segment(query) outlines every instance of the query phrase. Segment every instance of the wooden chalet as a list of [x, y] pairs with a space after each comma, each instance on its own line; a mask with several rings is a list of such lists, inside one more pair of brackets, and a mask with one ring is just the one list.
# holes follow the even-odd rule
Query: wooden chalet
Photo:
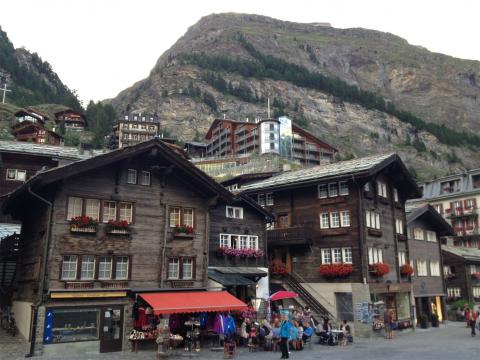
[[27, 141], [39, 144], [60, 145], [63, 141], [62, 136], [54, 132], [47, 129], [41, 124], [28, 121], [22, 121], [24, 122], [19, 122], [12, 126], [12, 131], [17, 141]]
[[[394, 311], [396, 323], [400, 328], [410, 326], [411, 280], [400, 273], [401, 259], [398, 255], [404, 253], [408, 260], [409, 251], [406, 233], [405, 201], [420, 195], [419, 189], [398, 155], [388, 154], [373, 156], [283, 173], [255, 183], [242, 186], [242, 193], [250, 196], [275, 216], [274, 226], [267, 231], [268, 254], [273, 278], [277, 273], [278, 279], [273, 281], [270, 286], [294, 290], [301, 294], [300, 302], [308, 304], [318, 315], [353, 321], [356, 335], [369, 336], [372, 329], [382, 328], [384, 306]], [[368, 320], [373, 317], [373, 324]]]
[[480, 249], [468, 248], [446, 245], [442, 245], [443, 263], [447, 294], [447, 302], [463, 299], [472, 302], [480, 302]]
[[416, 317], [424, 313], [431, 321], [433, 314], [437, 316], [440, 322], [446, 319], [447, 312], [446, 303], [446, 291], [443, 267], [443, 263], [440, 238], [454, 234], [453, 229], [439, 213], [431, 205], [426, 205], [421, 207], [407, 209], [407, 224], [408, 244], [410, 256], [408, 259], [405, 254], [399, 254], [399, 259], [404, 267], [403, 270], [407, 272], [414, 271], [411, 275], [414, 299], [415, 299]]
[[84, 114], [78, 112], [71, 109], [67, 109], [55, 113], [55, 123], [58, 124], [65, 123], [65, 130], [79, 131], [83, 131], [87, 126], [87, 120]]
[[48, 116], [36, 110], [34, 110], [30, 108], [26, 108], [18, 111], [14, 114], [15, 118], [15, 124], [17, 123], [26, 122], [37, 123], [43, 125], [49, 120]]
[[[75, 342], [75, 349], [82, 353], [116, 351], [128, 348], [128, 336], [133, 325], [131, 314], [136, 295], [149, 294], [147, 298], [155, 300], [156, 294], [167, 291], [181, 299], [184, 291], [198, 290], [204, 291], [208, 284], [209, 256], [209, 241], [218, 243], [218, 233], [210, 233], [210, 210], [214, 209], [230, 219], [230, 208], [243, 208], [248, 221], [264, 221], [265, 215], [255, 205], [234, 196], [193, 165], [168, 144], [156, 139], [84, 160], [38, 173], [8, 196], [3, 209], [22, 222], [21, 246], [22, 250], [16, 280], [17, 289], [13, 299], [15, 313], [23, 313], [27, 319], [33, 318], [34, 332], [28, 322], [19, 323], [19, 330], [34, 346], [35, 353], [53, 354], [72, 353], [71, 342]], [[232, 224], [229, 232], [245, 231], [244, 227], [238, 230]], [[51, 331], [43, 331], [47, 320]], [[253, 220], [252, 210], [260, 214]]]

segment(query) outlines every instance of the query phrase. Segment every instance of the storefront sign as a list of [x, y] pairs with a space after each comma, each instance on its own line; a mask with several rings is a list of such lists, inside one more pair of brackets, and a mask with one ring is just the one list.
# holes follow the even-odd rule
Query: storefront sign
[[101, 298], [122, 297], [126, 297], [127, 293], [124, 291], [119, 292], [58, 292], [50, 294], [50, 298], [55, 299], [67, 299], [88, 298]]
[[45, 320], [44, 339], [44, 343], [47, 344], [51, 344], [53, 339], [52, 332], [53, 316], [53, 312], [50, 310], [49, 309], [46, 313]]

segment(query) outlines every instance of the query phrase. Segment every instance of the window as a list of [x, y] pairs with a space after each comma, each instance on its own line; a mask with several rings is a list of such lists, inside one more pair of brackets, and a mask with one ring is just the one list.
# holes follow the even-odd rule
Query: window
[[377, 213], [373, 211], [368, 211], [368, 210], [365, 212], [366, 216], [366, 225], [368, 228], [379, 229], [380, 229], [380, 215]]
[[424, 232], [423, 229], [419, 228], [414, 228], [413, 231], [413, 236], [415, 240], [425, 240], [424, 236]]
[[86, 199], [85, 202], [86, 202], [85, 211], [85, 215], [92, 218], [93, 219], [98, 221], [100, 217], [100, 200], [94, 199]]
[[103, 201], [103, 213], [102, 220], [105, 224], [106, 223], [111, 220], [116, 220], [116, 206], [117, 206], [116, 202], [112, 201]]
[[288, 228], [289, 226], [289, 215], [287, 214], [281, 214], [283, 215], [279, 215], [277, 219], [277, 223], [279, 228]]
[[368, 182], [364, 184], [364, 188], [363, 186], [365, 192], [369, 192], [371, 191], [370, 187], [370, 183]]
[[430, 276], [440, 276], [440, 263], [437, 261], [430, 261]]
[[472, 287], [472, 291], [474, 299], [475, 298], [479, 298], [480, 296], [480, 287], [476, 286], [477, 287]]
[[193, 277], [193, 259], [189, 258], [183, 258], [182, 261], [182, 279], [192, 279]]
[[83, 199], [78, 197], [70, 197], [69, 196], [68, 201], [67, 219], [71, 219], [82, 215], [83, 201]]
[[450, 297], [457, 298], [461, 296], [461, 292], [460, 288], [447, 288], [447, 296]]
[[87, 256], [82, 256], [81, 267], [81, 272], [80, 279], [83, 280], [93, 280], [95, 276], [95, 256], [91, 255], [85, 255]]
[[243, 219], [243, 208], [239, 207], [226, 206], [226, 217], [228, 218], [232, 218]]
[[227, 234], [220, 234], [220, 247], [230, 247], [230, 236]]
[[54, 335], [52, 341], [54, 343], [67, 343], [78, 342], [88, 340], [99, 340], [99, 326], [100, 312], [98, 309], [86, 308], [71, 308], [67, 309], [53, 308], [46, 311], [47, 316], [51, 317], [52, 322], [51, 327], [52, 332]]
[[151, 182], [151, 176], [149, 171], [142, 171], [141, 174], [140, 180], [140, 184], [144, 186], [150, 186]]
[[184, 208], [183, 211], [183, 224], [189, 226], [193, 227], [194, 225], [194, 209], [190, 208]]
[[331, 255], [331, 250], [329, 249], [321, 249], [322, 263], [323, 264], [331, 264], [332, 260]]
[[259, 205], [264, 207], [266, 204], [266, 199], [265, 194], [258, 194], [257, 199], [257, 201]]
[[330, 212], [330, 217], [331, 225], [330, 223], [331, 228], [336, 228], [340, 227], [340, 220], [339, 213], [337, 212], [332, 212], [331, 214]]
[[179, 259], [177, 258], [169, 258], [168, 267], [168, 279], [178, 279], [179, 277]]
[[330, 197], [334, 197], [338, 196], [338, 184], [336, 183], [329, 183], [328, 186], [328, 196]]
[[342, 248], [342, 251], [343, 263], [350, 264], [352, 264], [353, 263], [352, 250], [351, 248]]
[[397, 219], [395, 220], [396, 232], [398, 234], [404, 234], [404, 230], [403, 221], [401, 219]]
[[170, 227], [180, 226], [181, 224], [181, 209], [178, 207], [172, 207], [174, 208], [170, 208]]
[[346, 210], [348, 211], [342, 211], [340, 212], [341, 218], [341, 226], [344, 227], [349, 227], [350, 225], [350, 211]]
[[417, 259], [417, 276], [428, 276], [427, 264], [428, 263], [424, 260]]
[[318, 197], [321, 198], [327, 198], [328, 196], [328, 188], [327, 184], [322, 184], [318, 185]]
[[467, 199], [465, 202], [465, 208], [468, 209], [474, 209], [476, 207], [475, 204], [475, 199]]
[[67, 255], [63, 257], [62, 268], [61, 279], [64, 280], [72, 280], [76, 279], [77, 271], [77, 261], [78, 259], [76, 255]]
[[382, 249], [374, 248], [368, 248], [368, 261], [369, 265], [371, 265], [377, 263], [382, 263], [383, 261], [383, 251]]
[[131, 203], [119, 203], [119, 220], [123, 220], [129, 222], [127, 223], [132, 223], [133, 215], [133, 207]]
[[426, 235], [427, 241], [433, 242], [437, 242], [437, 237], [435, 232], [433, 231], [426, 231]]
[[380, 181], [377, 181], [377, 194], [382, 197], [387, 198], [387, 187], [385, 183]]
[[349, 190], [348, 183], [345, 181], [341, 181], [343, 182], [339, 182], [339, 194], [342, 196], [344, 196], [349, 194]]
[[99, 258], [98, 271], [98, 279], [101, 280], [110, 280], [112, 277], [112, 257], [108, 256], [102, 256]]
[[325, 229], [329, 228], [329, 213], [323, 213], [321, 214], [320, 215], [320, 227], [321, 229]]
[[258, 249], [258, 236], [254, 235], [249, 236], [245, 235], [227, 234], [220, 234], [220, 247], [229, 247], [239, 249], [243, 249], [247, 248], [254, 249]]
[[132, 184], [137, 184], [137, 170], [132, 169], [128, 169], [127, 176], [127, 183]]
[[118, 280], [124, 280], [128, 279], [129, 269], [129, 258], [126, 256], [118, 256], [120, 257], [116, 257], [116, 262], [115, 279]]
[[406, 252], [404, 251], [400, 251], [398, 252], [399, 266], [402, 266], [406, 264]]
[[397, 188], [393, 188], [393, 194], [394, 200], [395, 202], [399, 202], [398, 190]]
[[25, 181], [26, 179], [26, 170], [8, 169], [7, 168], [6, 175], [6, 180], [15, 181]]
[[443, 205], [441, 204], [437, 204], [433, 205], [433, 206], [438, 213], [441, 214], [443, 213]]
[[269, 206], [273, 206], [274, 204], [274, 198], [273, 193], [267, 193], [266, 196], [266, 205]]
[[474, 274], [477, 273], [477, 266], [473, 264], [471, 264], [469, 268], [470, 268], [470, 274]]
[[249, 236], [249, 242], [247, 243], [247, 247], [251, 249], [258, 249], [258, 236]]
[[332, 251], [332, 263], [336, 264], [338, 263], [342, 263], [342, 249], [340, 248], [333, 248]]
[[238, 244], [239, 249], [243, 249], [247, 248], [247, 244], [248, 236], [240, 236], [240, 240], [239, 245]]

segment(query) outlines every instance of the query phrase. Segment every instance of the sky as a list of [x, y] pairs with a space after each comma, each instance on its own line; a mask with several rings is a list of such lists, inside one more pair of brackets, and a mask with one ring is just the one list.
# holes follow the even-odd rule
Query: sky
[[232, 12], [258, 14], [295, 22], [328, 22], [338, 28], [360, 27], [393, 33], [406, 39], [412, 44], [423, 46], [430, 50], [461, 58], [480, 60], [479, 36], [480, 32], [479, 16], [480, 12], [480, 1], [476, 0], [394, 0], [297, 0], [293, 1], [273, 0], [186, 0], [180, 1], [136, 0], [11, 0], [0, 2], [0, 25], [16, 47], [23, 47], [38, 54], [49, 63], [68, 87], [76, 90], [85, 104], [90, 100], [98, 101], [115, 96], [121, 91], [147, 76], [161, 54], [165, 51], [195, 23], [203, 16], [213, 13]]

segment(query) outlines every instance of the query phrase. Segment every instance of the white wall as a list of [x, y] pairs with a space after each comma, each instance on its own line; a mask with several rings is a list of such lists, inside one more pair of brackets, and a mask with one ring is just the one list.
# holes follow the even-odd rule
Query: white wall
[[12, 308], [18, 331], [25, 339], [29, 340], [30, 336], [30, 327], [31, 323], [32, 307], [33, 303], [29, 302], [17, 301], [13, 301]]

